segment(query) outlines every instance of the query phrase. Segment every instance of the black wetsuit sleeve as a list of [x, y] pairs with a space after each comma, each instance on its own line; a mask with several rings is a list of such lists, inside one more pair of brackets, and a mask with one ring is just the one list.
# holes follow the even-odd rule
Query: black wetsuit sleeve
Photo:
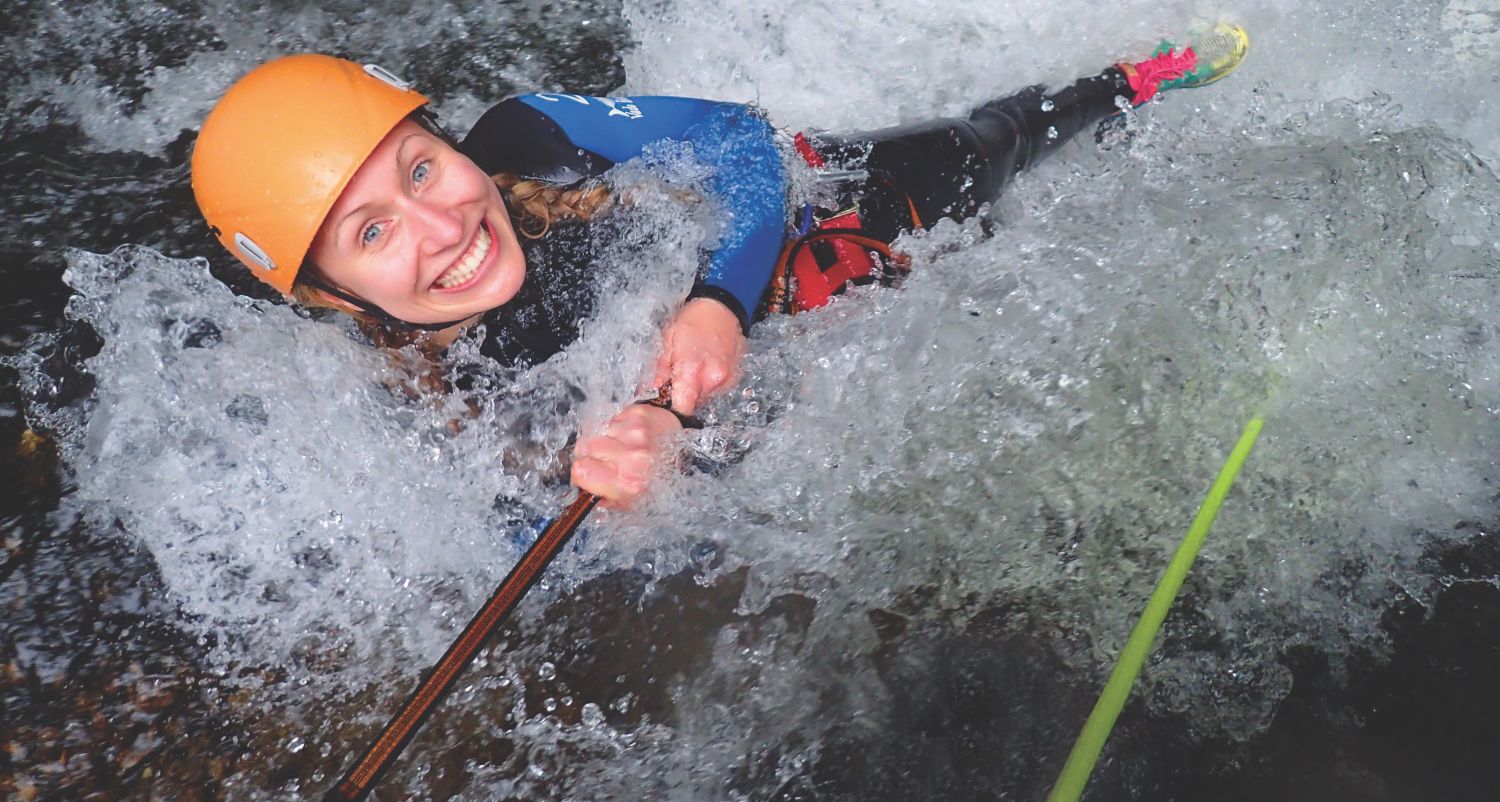
[[497, 104], [485, 113], [464, 138], [459, 149], [488, 174], [513, 173], [525, 179], [534, 179], [565, 186], [602, 175], [614, 165], [613, 161], [576, 145], [558, 123], [548, 116], [517, 98], [511, 98]]

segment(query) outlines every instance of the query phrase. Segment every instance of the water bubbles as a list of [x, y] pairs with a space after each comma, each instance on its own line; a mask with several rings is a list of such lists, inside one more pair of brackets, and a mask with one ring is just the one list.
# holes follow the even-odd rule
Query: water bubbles
[[207, 319], [191, 319], [172, 323], [170, 329], [184, 348], [214, 349], [221, 344], [223, 335], [217, 324]]
[[646, 575], [652, 575], [656, 572], [659, 556], [654, 550], [648, 549], [643, 549], [635, 555], [634, 565], [635, 569]]
[[558, 707], [558, 700], [552, 697], [546, 697], [543, 701], [543, 707], [547, 712], [551, 713], [556, 711]]
[[700, 571], [716, 566], [721, 561], [721, 550], [719, 544], [711, 540], [701, 540], [692, 547], [690, 554], [690, 561], [695, 568]]
[[1059, 136], [1059, 130], [1054, 126], [1049, 126], [1046, 130], [1045, 135], [1048, 140], [1056, 140]]
[[630, 709], [634, 701], [634, 695], [629, 692], [612, 701], [611, 706], [617, 713], [624, 714]]
[[224, 409], [226, 416], [231, 420], [257, 432], [269, 424], [269, 415], [264, 400], [256, 396], [245, 394], [240, 394], [233, 397]]
[[294, 736], [286, 743], [285, 750], [293, 754], [299, 753], [305, 747], [306, 743], [302, 737], [298, 736]]
[[[544, 655], [589, 654], [621, 628], [663, 650], [594, 664], [609, 679], [585, 678], [582, 659], [570, 692], [550, 662], [537, 667], [537, 688], [519, 689], [506, 673], [474, 693], [491, 725], [519, 704], [559, 713], [520, 723], [515, 742], [563, 749], [579, 756], [568, 773], [540, 748], [486, 787], [478, 779], [461, 794], [473, 798], [661, 798], [648, 778], [707, 776], [744, 755], [773, 755], [780, 744], [821, 741], [843, 746], [827, 722], [885, 715], [880, 705], [831, 711], [819, 701], [831, 687], [842, 699], [883, 699], [890, 690], [841, 672], [827, 655], [864, 655], [864, 613], [911, 589], [922, 620], [947, 626], [951, 607], [1017, 604], [1046, 632], [1078, 632], [1108, 651], [1108, 631], [1126, 630], [1151, 569], [1142, 553], [1160, 553], [1213, 474], [1227, 422], [1278, 388], [1277, 439], [1265, 439], [1237, 487], [1233, 523], [1246, 538], [1215, 538], [1213, 571], [1195, 572], [1196, 595], [1219, 630], [1266, 632], [1253, 649], [1234, 643], [1164, 659], [1158, 703], [1200, 713], [1205, 732], [1255, 721], [1245, 687], [1279, 698], [1261, 664], [1294, 639], [1368, 643], [1381, 611], [1379, 576], [1411, 580], [1414, 545], [1402, 541], [1434, 515], [1420, 508], [1438, 496], [1405, 488], [1404, 479], [1473, 495], [1493, 451], [1495, 427], [1464, 411], [1447, 388], [1486, 402], [1497, 397], [1486, 325], [1454, 322], [1496, 320], [1487, 290], [1455, 292], [1436, 273], [1487, 273], [1463, 252], [1432, 271], [1433, 225], [1472, 250], [1497, 240], [1486, 220], [1455, 224], [1465, 193], [1491, 209], [1498, 195], [1481, 176], [1437, 183], [1421, 204], [1384, 190], [1419, 183], [1438, 134], [1400, 134], [1403, 164], [1361, 138], [1238, 132], [1252, 116], [1199, 115], [1180, 103], [1169, 110], [1183, 126], [1161, 150], [1119, 149], [1105, 167], [1063, 155], [1012, 188], [997, 236], [946, 223], [910, 240], [921, 269], [899, 292], [872, 288], [850, 291], [825, 310], [764, 323], [750, 340], [750, 363], [740, 396], [716, 409], [746, 455], [717, 475], [675, 475], [682, 504], [601, 517], [586, 549], [562, 559], [519, 617], [502, 661], [520, 677]], [[509, 418], [483, 395], [479, 415], [456, 409], [470, 399], [431, 398], [410, 405], [387, 390], [390, 369], [338, 327], [234, 300], [224, 292], [160, 312], [193, 272], [171, 264], [142, 276], [100, 278], [80, 306], [108, 339], [94, 424], [70, 441], [87, 518], [135, 535], [162, 565], [163, 582], [203, 627], [239, 644], [248, 665], [288, 665], [297, 638], [349, 634], [348, 669], [305, 698], [338, 699], [451, 637], [450, 611], [471, 609], [520, 551], [506, 535], [556, 511], [555, 496], [539, 490], [551, 455], [579, 429], [568, 411]], [[626, 61], [632, 86], [680, 85], [687, 94], [764, 98], [773, 117], [865, 129], [953, 104], [952, 90], [926, 76], [933, 47], [951, 33], [928, 9], [888, 5], [859, 26], [907, 26], [914, 47], [892, 50], [883, 66], [905, 93], [782, 33], [761, 14], [689, 1], [638, 12]], [[621, 312], [592, 327], [593, 342], [568, 355], [593, 373], [522, 378], [518, 397], [562, 381], [588, 386], [583, 416], [618, 405], [654, 332]], [[745, 57], [679, 70], [688, 54], [662, 37], [680, 35], [680, 23], [734, 31], [727, 47]], [[1316, 580], [1334, 557], [1348, 553], [1370, 572], [1344, 593], [1320, 597]], [[630, 733], [636, 742], [602, 729], [603, 710], [582, 705], [583, 732], [566, 727], [575, 700], [650, 722]], [[1395, 459], [1367, 419], [1425, 434]], [[570, 592], [603, 573], [628, 575], [625, 592]], [[1080, 677], [1100, 669], [1089, 649], [1057, 647]], [[1356, 497], [1400, 505], [1349, 522], [1346, 501]], [[1008, 25], [977, 5], [952, 9], [966, 24]], [[982, 58], [951, 61], [973, 81], [993, 74]], [[784, 69], [854, 95], [774, 79]], [[723, 798], [705, 784], [672, 790], [683, 798]], [[1277, 231], [1241, 226], [1285, 209]], [[647, 255], [624, 264], [648, 275], [663, 264]], [[569, 614], [549, 617], [538, 598], [560, 599]], [[1195, 97], [1231, 99], [1233, 82]], [[1076, 12], [1076, 5], [1029, 10], [1046, 16]], [[1289, 106], [1262, 108], [1274, 128]], [[434, 612], [434, 588], [456, 589]], [[934, 566], [932, 538], [942, 537], [942, 566]], [[708, 577], [674, 585], [675, 571]], [[1319, 532], [1321, 543], [1303, 544], [1296, 533]]]
[[581, 720], [586, 727], [597, 729], [603, 726], [605, 722], [605, 715], [597, 704], [591, 702], [583, 705], [581, 713]]

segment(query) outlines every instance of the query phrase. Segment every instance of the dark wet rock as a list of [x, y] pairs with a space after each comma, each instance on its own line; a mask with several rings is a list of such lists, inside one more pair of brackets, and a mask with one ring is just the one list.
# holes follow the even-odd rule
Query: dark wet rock
[[238, 760], [236, 714], [210, 693], [224, 678], [204, 669], [199, 646], [169, 623], [150, 561], [116, 538], [94, 536], [76, 526], [54, 532], [49, 514], [61, 489], [54, 451], [46, 437], [22, 428], [10, 440], [21, 459], [0, 463], [0, 531], [7, 545], [0, 567], [0, 764], [0, 799], [26, 800], [212, 799], [218, 782]]

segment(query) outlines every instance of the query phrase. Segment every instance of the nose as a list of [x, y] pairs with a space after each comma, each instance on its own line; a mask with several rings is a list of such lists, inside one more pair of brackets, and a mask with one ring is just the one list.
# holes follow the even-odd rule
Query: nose
[[435, 255], [462, 243], [464, 233], [463, 216], [459, 210], [441, 202], [435, 202], [426, 198], [414, 199], [408, 198], [406, 213], [410, 225], [417, 234], [420, 252], [424, 255]]

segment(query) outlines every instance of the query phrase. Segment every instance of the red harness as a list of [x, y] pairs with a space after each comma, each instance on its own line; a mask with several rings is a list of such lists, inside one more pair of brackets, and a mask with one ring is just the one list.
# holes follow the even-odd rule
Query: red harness
[[[824, 306], [832, 296], [841, 292], [849, 285], [893, 278], [909, 271], [909, 257], [892, 251], [888, 242], [863, 234], [858, 205], [835, 212], [816, 214], [806, 232], [787, 241], [778, 259], [768, 303], [768, 311], [792, 314]], [[793, 139], [798, 152], [811, 167], [818, 169], [826, 166], [824, 160], [799, 132]], [[921, 225], [915, 209], [908, 198], [914, 228]]]

